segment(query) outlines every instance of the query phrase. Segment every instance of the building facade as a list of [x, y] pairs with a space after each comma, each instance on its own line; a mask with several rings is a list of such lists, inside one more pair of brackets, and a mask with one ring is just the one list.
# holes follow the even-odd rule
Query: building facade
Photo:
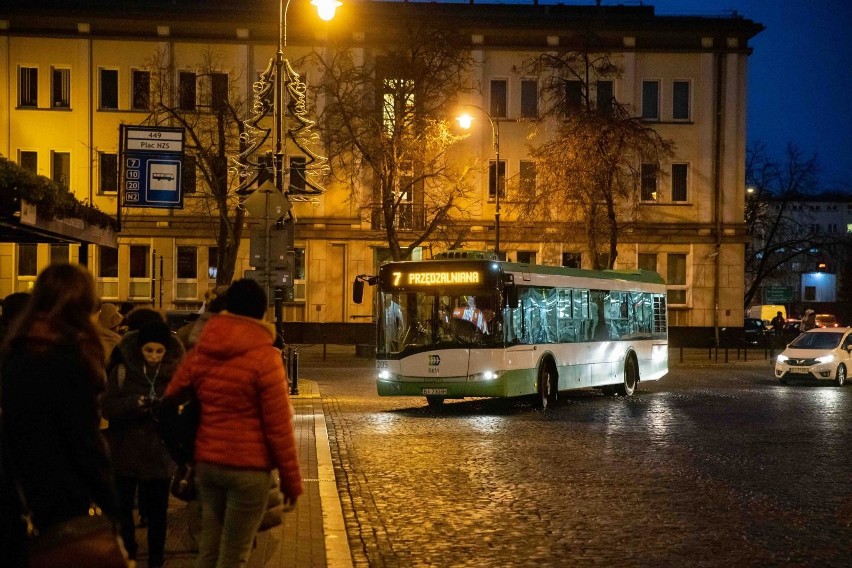
[[[490, 110], [500, 129], [500, 170], [508, 178], [523, 175], [529, 165], [528, 126], [523, 120], [535, 108], [536, 78], [523, 75], [523, 61], [537, 54], [572, 48], [589, 30], [624, 70], [607, 86], [615, 100], [628, 105], [676, 146], [671, 162], [659, 166], [664, 174], [641, 189], [638, 220], [620, 237], [616, 268], [646, 268], [658, 271], [669, 283], [669, 322], [672, 327], [707, 328], [742, 325], [745, 243], [744, 200], [746, 93], [749, 41], [763, 26], [735, 14], [715, 17], [657, 16], [652, 6], [583, 6], [352, 2], [342, 6], [335, 21], [321, 25], [311, 17], [306, 1], [294, 2], [287, 17], [287, 57], [293, 60], [323, 46], [328, 37], [344, 38], [363, 57], [368, 57], [404, 23], [423, 22], [460, 31], [477, 63], [469, 79], [478, 89], [463, 101]], [[66, 184], [81, 199], [118, 215], [122, 189], [117, 173], [120, 124], [137, 125], [149, 115], [152, 58], [165, 57], [175, 71], [174, 83], [192, 82], [193, 100], [180, 103], [200, 105], [225, 82], [236, 86], [244, 100], [250, 99], [254, 82], [276, 50], [278, 4], [269, 0], [239, 2], [64, 2], [54, 9], [17, 3], [0, 10], [0, 153], [26, 168]], [[118, 249], [91, 247], [86, 258], [105, 300], [150, 303], [170, 309], [197, 308], [205, 290], [215, 284], [215, 242], [209, 214], [201, 206], [205, 180], [191, 176], [182, 210], [122, 208]], [[295, 203], [297, 269], [294, 301], [286, 303], [285, 320], [317, 322], [369, 321], [372, 307], [351, 302], [351, 283], [356, 274], [375, 273], [387, 246], [371, 212], [352, 200], [348, 184], [329, 181], [326, 193], [313, 203]], [[519, 220], [508, 211], [502, 219], [501, 251], [512, 261], [590, 266], [577, 243], [560, 242], [514, 228]], [[75, 246], [0, 243], [0, 296], [29, 287], [38, 271], [53, 260], [79, 257]], [[477, 181], [478, 192], [465, 207], [471, 228], [465, 248], [493, 249], [496, 205], [487, 167]], [[491, 130], [478, 129], [455, 150], [457, 158], [487, 161], [493, 154]], [[236, 276], [251, 268], [248, 237], [241, 244]], [[201, 61], [214, 62], [216, 72], [200, 78]], [[317, 69], [307, 69], [307, 83], [321, 76]], [[425, 258], [441, 249], [434, 243], [422, 252]]]

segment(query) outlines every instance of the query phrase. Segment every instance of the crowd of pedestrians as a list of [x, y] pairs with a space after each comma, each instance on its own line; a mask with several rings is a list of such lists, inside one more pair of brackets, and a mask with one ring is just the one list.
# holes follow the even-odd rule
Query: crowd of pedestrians
[[201, 409], [192, 457], [202, 528], [196, 567], [244, 567], [268, 507], [294, 504], [302, 491], [286, 377], [274, 327], [265, 321], [268, 303], [264, 290], [253, 280], [236, 280], [230, 287], [208, 290], [200, 317], [174, 334], [156, 309], [99, 302], [91, 273], [83, 266], [56, 263], [41, 271], [30, 293], [12, 293], [3, 300], [0, 321], [0, 402], [3, 449], [0, 464], [0, 556], [5, 567], [26, 567], [30, 528], [22, 520], [25, 512], [40, 532], [97, 508], [114, 520], [130, 561], [137, 559], [136, 510], [147, 529], [147, 567], [163, 567], [170, 485], [176, 468], [160, 410], [192, 397]]

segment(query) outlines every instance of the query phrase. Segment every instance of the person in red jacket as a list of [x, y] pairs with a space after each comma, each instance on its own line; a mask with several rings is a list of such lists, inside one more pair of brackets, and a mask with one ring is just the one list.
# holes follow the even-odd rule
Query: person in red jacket
[[196, 567], [244, 566], [248, 561], [253, 541], [264, 514], [274, 469], [278, 471], [285, 505], [292, 506], [302, 491], [293, 424], [293, 412], [288, 395], [287, 378], [280, 351], [273, 346], [275, 331], [273, 325], [264, 321], [268, 303], [265, 292], [254, 280], [236, 280], [227, 291], [226, 310], [212, 317], [204, 327], [196, 346], [184, 359], [167, 388], [165, 398], [181, 398], [192, 388], [200, 402], [201, 416], [195, 443], [196, 482], [202, 513], [202, 530]]

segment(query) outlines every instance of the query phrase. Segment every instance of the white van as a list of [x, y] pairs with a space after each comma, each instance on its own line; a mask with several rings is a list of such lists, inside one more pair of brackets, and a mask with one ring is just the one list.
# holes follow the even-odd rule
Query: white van
[[756, 305], [749, 308], [747, 317], [751, 318], [764, 320], [767, 326], [779, 311], [782, 315], [786, 320], [787, 315], [785, 305]]

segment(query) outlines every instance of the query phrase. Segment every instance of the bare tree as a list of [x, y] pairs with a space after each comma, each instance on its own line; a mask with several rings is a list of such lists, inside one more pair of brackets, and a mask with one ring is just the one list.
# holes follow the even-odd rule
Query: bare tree
[[806, 202], [817, 190], [819, 168], [816, 156], [805, 157], [795, 145], [788, 144], [783, 162], [777, 162], [768, 155], [764, 144], [757, 142], [748, 147], [746, 165], [746, 184], [748, 188], [745, 217], [749, 241], [746, 245], [745, 269], [747, 281], [743, 307], [749, 306], [760, 289], [766, 282], [783, 276], [784, 270], [791, 262], [808, 260], [842, 245], [843, 238], [836, 235], [821, 233], [815, 230], [816, 219], [809, 223], [808, 213], [800, 209], [794, 212], [793, 208]]
[[460, 167], [448, 159], [447, 151], [461, 138], [450, 129], [450, 114], [458, 95], [471, 89], [465, 80], [473, 62], [457, 35], [447, 30], [439, 31], [423, 27], [402, 29], [396, 44], [381, 48], [363, 50], [363, 56], [350, 47], [331, 48], [310, 58], [323, 72], [321, 95], [325, 102], [320, 121], [332, 170], [337, 179], [352, 188], [350, 197], [355, 205], [368, 214], [373, 228], [384, 233], [393, 260], [404, 259], [425, 242], [442, 241], [451, 246], [462, 242], [468, 229], [463, 222], [470, 216], [461, 206], [470, 196], [469, 168]]
[[528, 218], [561, 229], [556, 236], [564, 240], [584, 243], [593, 268], [612, 268], [616, 260], [619, 234], [635, 220], [640, 185], [640, 163], [654, 164], [659, 174], [659, 163], [672, 154], [673, 142], [664, 139], [650, 126], [612, 96], [613, 81], [623, 73], [607, 53], [593, 53], [590, 49], [543, 54], [527, 62], [526, 72], [544, 79], [542, 90], [543, 109], [531, 135], [531, 156], [535, 162], [536, 184], [519, 185], [518, 205]]
[[229, 168], [229, 158], [242, 152], [244, 124], [241, 120], [245, 103], [237, 94], [238, 79], [220, 71], [223, 67], [216, 52], [209, 50], [205, 51], [195, 66], [196, 73], [178, 73], [166, 52], [160, 49], [151, 59], [152, 79], [151, 112], [143, 124], [176, 126], [185, 128], [185, 164], [193, 164], [203, 183], [198, 184], [196, 198], [185, 201], [185, 208], [197, 218], [205, 220], [212, 236], [217, 244], [217, 284], [229, 284], [234, 276], [245, 213], [239, 205], [238, 189], [240, 180]]

